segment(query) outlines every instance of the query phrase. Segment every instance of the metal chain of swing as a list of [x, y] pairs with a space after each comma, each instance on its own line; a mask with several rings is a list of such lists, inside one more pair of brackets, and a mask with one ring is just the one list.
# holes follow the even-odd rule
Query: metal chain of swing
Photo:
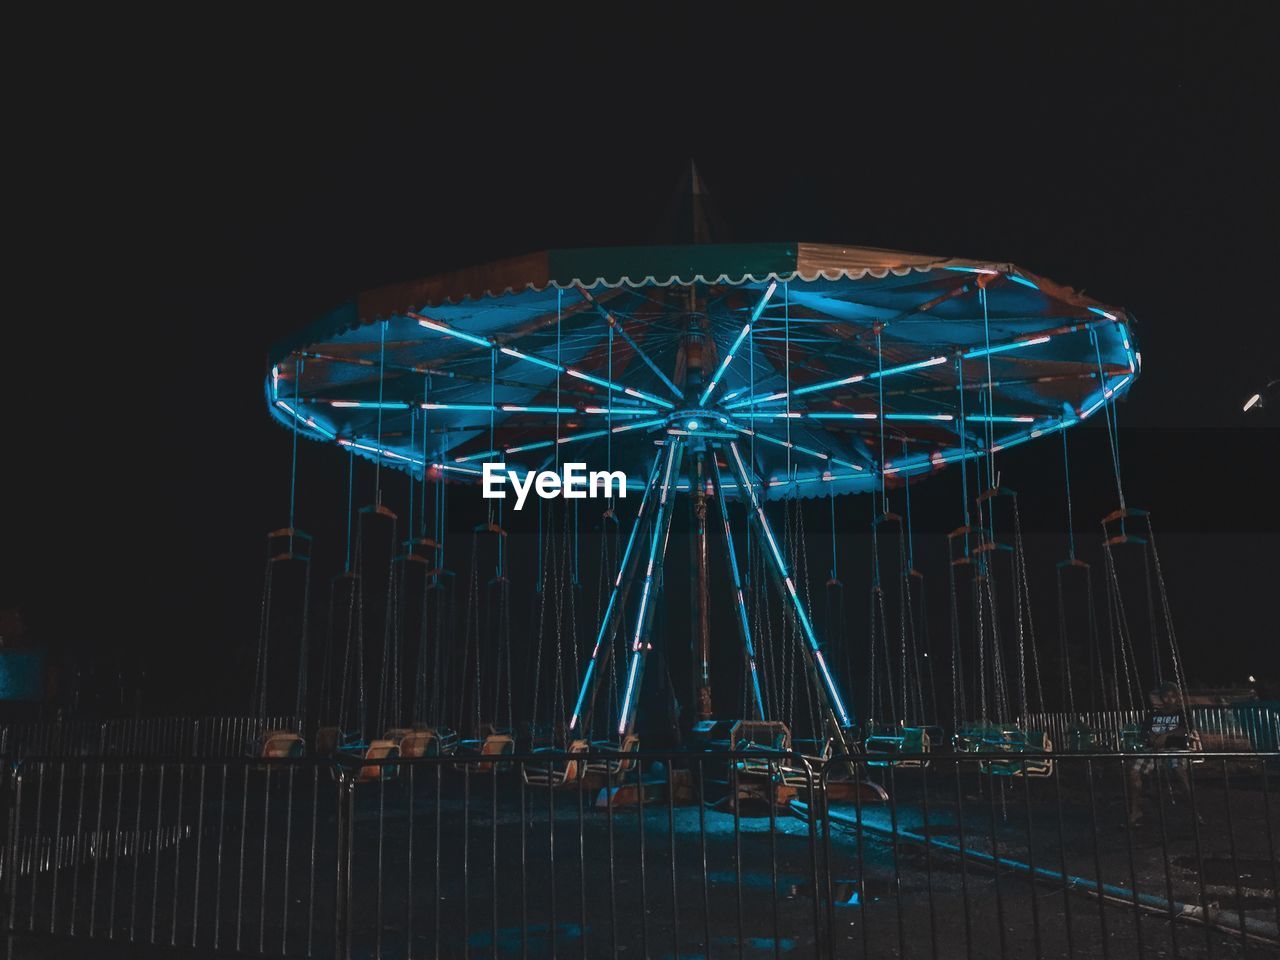
[[[295, 681], [294, 716], [299, 723], [305, 723], [309, 666], [308, 653], [311, 569], [311, 549], [307, 547], [305, 555], [298, 557], [298, 538], [310, 539], [296, 529], [296, 513], [298, 458], [298, 426], [296, 417], [292, 420], [288, 524], [288, 544], [287, 559], [301, 561], [304, 565], [298, 641], [297, 671]], [[269, 534], [268, 553], [264, 573], [251, 710], [261, 726], [266, 724], [270, 676], [272, 623], [275, 573], [278, 560], [285, 558], [271, 556]], [[304, 361], [296, 357], [293, 365], [294, 409], [298, 409]]]

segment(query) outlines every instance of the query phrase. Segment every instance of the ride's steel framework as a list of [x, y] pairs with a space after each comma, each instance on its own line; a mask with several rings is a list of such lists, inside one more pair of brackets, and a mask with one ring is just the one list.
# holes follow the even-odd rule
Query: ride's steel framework
[[615, 633], [627, 620], [628, 661], [617, 731], [623, 737], [633, 729], [677, 494], [688, 491], [694, 499], [695, 614], [700, 717], [711, 714], [707, 499], [714, 496], [725, 537], [724, 559], [738, 610], [736, 625], [755, 718], [766, 718], [726, 497], [740, 499], [791, 621], [801, 629], [804, 660], [831, 736], [842, 749], [853, 721], [765, 511], [766, 500], [884, 490], [889, 483], [982, 456], [994, 489], [994, 455], [1004, 449], [1080, 423], [1131, 386], [1141, 367], [1125, 312], [1007, 264], [816, 244], [789, 243], [551, 251], [364, 293], [275, 349], [266, 388], [271, 412], [293, 431], [426, 479], [477, 481], [484, 463], [503, 462], [508, 470], [538, 470], [571, 451], [578, 460], [624, 471], [641, 498], [569, 724], [571, 734], [586, 729]]

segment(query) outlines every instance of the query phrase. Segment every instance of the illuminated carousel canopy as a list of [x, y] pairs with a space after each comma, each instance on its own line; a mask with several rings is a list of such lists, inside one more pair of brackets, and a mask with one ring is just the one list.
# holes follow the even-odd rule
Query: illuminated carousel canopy
[[1009, 264], [824, 244], [779, 243], [609, 248], [547, 251], [367, 291], [275, 347], [266, 388], [271, 412], [283, 425], [402, 470], [439, 470], [452, 479], [477, 480], [484, 462], [503, 461], [513, 470], [542, 468], [556, 457], [624, 470], [639, 488], [654, 461], [655, 443], [674, 433], [737, 441], [774, 498], [854, 492], [878, 486], [881, 467], [889, 477], [921, 473], [1075, 425], [1130, 388], [1141, 366], [1127, 313]]

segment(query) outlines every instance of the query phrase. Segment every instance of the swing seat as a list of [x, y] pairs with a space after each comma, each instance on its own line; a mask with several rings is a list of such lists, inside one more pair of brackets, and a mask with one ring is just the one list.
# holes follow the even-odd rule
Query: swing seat
[[[756, 721], [740, 720], [731, 728], [729, 747], [731, 752], [747, 752], [767, 754], [787, 754], [791, 749], [791, 734], [787, 725], [779, 721]], [[781, 758], [757, 758], [752, 757], [736, 760], [735, 766], [739, 773], [746, 776], [771, 778], [777, 775]]]
[[408, 759], [440, 755], [440, 740], [432, 731], [420, 730], [408, 730], [399, 740], [400, 757]]
[[[1149, 515], [1149, 511], [1143, 509], [1130, 507], [1122, 507], [1110, 513], [1103, 518], [1102, 523], [1104, 534], [1104, 547], [1129, 543], [1144, 546], [1148, 544], [1148, 539], [1128, 532], [1125, 521], [1132, 519], [1146, 519]], [[1112, 524], [1116, 524], [1115, 528], [1118, 532], [1112, 534]]]
[[865, 752], [870, 756], [883, 756], [885, 759], [871, 760], [867, 764], [874, 767], [919, 768], [927, 766], [929, 761], [915, 757], [901, 759], [899, 755], [925, 754], [931, 751], [933, 740], [927, 727], [900, 727], [896, 733], [869, 735], [864, 742]]
[[1068, 748], [1069, 752], [1090, 752], [1102, 749], [1102, 738], [1099, 733], [1086, 725], [1072, 726], [1067, 735]]
[[1149, 747], [1145, 733], [1139, 724], [1128, 724], [1121, 729], [1119, 735], [1119, 748], [1121, 752], [1141, 752], [1147, 750]]
[[341, 737], [341, 732], [337, 726], [325, 726], [317, 729], [314, 741], [314, 751], [317, 756], [325, 757], [332, 756], [338, 749]]
[[[536, 761], [522, 764], [521, 771], [525, 784], [534, 786], [563, 787], [577, 782], [588, 765], [587, 761], [577, 760], [567, 760], [562, 767], [558, 767], [550, 760], [545, 767]], [[572, 741], [567, 752], [571, 754], [586, 754], [590, 748], [589, 741], [582, 739]], [[553, 754], [561, 752], [553, 748], [539, 748], [534, 751], [535, 754]]]
[[305, 742], [302, 737], [290, 730], [273, 730], [264, 732], [260, 738], [256, 752], [256, 756], [262, 759], [297, 759], [303, 756], [305, 748]]
[[1052, 742], [1045, 731], [1023, 731], [1016, 727], [998, 727], [982, 740], [978, 753], [1016, 755], [1018, 759], [982, 760], [979, 765], [981, 772], [1000, 776], [1042, 778], [1053, 774]]
[[459, 737], [457, 732], [453, 729], [441, 726], [431, 726], [424, 724], [415, 724], [410, 733], [415, 734], [425, 734], [436, 743], [434, 747], [429, 747], [426, 755], [439, 756], [450, 756], [456, 753], [459, 745]]
[[459, 740], [454, 756], [475, 758], [455, 763], [455, 769], [462, 771], [493, 773], [506, 769], [509, 764], [479, 759], [512, 755], [515, 751], [515, 740], [510, 734], [487, 734], [482, 740]]
[[623, 756], [612, 757], [586, 762], [585, 766], [586, 772], [603, 775], [612, 783], [620, 779], [633, 770], [637, 761], [635, 754], [639, 751], [640, 738], [633, 733], [625, 737], [620, 744], [607, 741], [594, 742], [590, 745], [596, 749], [615, 751]]
[[[362, 783], [393, 780], [397, 777], [399, 769], [398, 764], [364, 763], [359, 767], [356, 777], [356, 783]], [[366, 761], [394, 760], [399, 758], [399, 750], [397, 744], [391, 740], [372, 740], [361, 752], [354, 754], [357, 758]]]
[[408, 759], [439, 754], [438, 742], [430, 731], [410, 728], [390, 728], [384, 735], [384, 739], [393, 741], [398, 745], [400, 758]]
[[791, 749], [812, 761], [823, 763], [832, 756], [832, 739], [828, 737], [821, 739], [792, 739], [791, 744]]
[[783, 785], [799, 788], [808, 788], [819, 779], [820, 773], [815, 769], [828, 761], [832, 754], [833, 741], [830, 737], [823, 739], [801, 739], [792, 741], [791, 746], [794, 751], [799, 753], [810, 762], [809, 767], [799, 766], [793, 763], [783, 762], [778, 766]]

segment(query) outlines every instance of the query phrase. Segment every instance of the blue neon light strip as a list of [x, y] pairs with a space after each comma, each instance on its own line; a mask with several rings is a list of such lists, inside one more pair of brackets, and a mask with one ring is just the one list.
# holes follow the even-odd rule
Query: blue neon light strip
[[484, 337], [462, 331], [441, 322], [411, 312], [407, 315], [416, 320], [420, 326], [433, 331], [483, 347], [491, 349], [495, 346], [494, 342]]
[[734, 409], [784, 399], [790, 396], [798, 396], [851, 384], [926, 368], [947, 363], [949, 358], [942, 356], [936, 356], [927, 359], [880, 370], [796, 388], [788, 393], [784, 391], [762, 396], [751, 397], [728, 405], [725, 409]]
[[441, 322], [411, 312], [407, 315], [416, 320], [424, 328], [489, 349], [498, 349], [505, 355], [590, 382], [609, 390], [627, 394], [668, 409], [674, 409], [675, 404], [664, 399], [633, 388], [622, 386], [573, 368], [564, 366], [549, 360], [508, 347], [499, 347], [497, 342], [484, 337], [464, 332]]
[[336, 440], [336, 433], [318, 424], [313, 417], [305, 416], [283, 400], [276, 400], [275, 405], [288, 413], [301, 423], [308, 427], [326, 440]]
[[545, 368], [562, 374], [566, 370], [562, 365], [550, 360], [507, 347], [501, 347], [499, 352], [516, 359], [526, 361]]
[[660, 456], [655, 458], [648, 481], [645, 486], [644, 493], [625, 548], [596, 640], [569, 726], [570, 731], [574, 730], [581, 715], [591, 684], [593, 674], [602, 648], [608, 634], [614, 610], [618, 602], [622, 580], [628, 565], [642, 523], [649, 497], [658, 476], [662, 460]]
[[565, 366], [550, 360], [507, 347], [500, 347], [500, 352], [515, 359], [533, 363], [542, 367], [586, 381], [611, 391], [628, 395], [657, 405], [666, 409], [674, 409], [675, 404], [663, 398], [595, 376], [572, 367]]
[[350, 440], [344, 438], [337, 441], [340, 445], [371, 453], [394, 460], [418, 464], [420, 465], [422, 461], [392, 451], [385, 448], [381, 448]]
[[330, 400], [328, 405], [335, 408], [393, 409], [409, 409], [411, 405], [407, 402], [389, 401], [366, 401]]
[[718, 385], [721, 378], [734, 359], [735, 353], [751, 330], [753, 326], [749, 323], [744, 326], [726, 354], [712, 379], [700, 397], [699, 406], [705, 406]]
[[632, 640], [628, 682], [620, 710], [619, 736], [625, 735], [630, 720], [632, 699], [640, 660], [643, 654], [641, 639], [647, 607], [652, 588], [654, 571], [660, 538], [665, 549], [664, 528], [668, 505], [674, 498], [669, 498], [672, 470], [680, 441], [675, 441], [668, 446], [666, 464], [653, 528], [653, 532], [643, 588], [636, 619], [636, 630]]
[[730, 424], [730, 429], [743, 435], [754, 436], [759, 439], [780, 446], [813, 456], [825, 461], [830, 461], [829, 455], [767, 434]]
[[748, 321], [742, 329], [726, 354], [715, 374], [704, 391], [699, 401], [699, 406], [705, 406], [718, 385], [722, 377], [732, 362], [737, 351], [750, 332], [776, 288], [776, 281], [771, 281], [760, 300], [753, 310]]
[[644, 421], [617, 426], [612, 428], [612, 433], [619, 433], [626, 432], [637, 429], [649, 429], [666, 424], [666, 419], [654, 419], [652, 420]]
[[[575, 407], [535, 406], [507, 403], [499, 404], [424, 402], [416, 405], [425, 410], [448, 410], [472, 412], [490, 412], [577, 415], [609, 415], [609, 408], [593, 406]], [[615, 407], [611, 414], [616, 417], [625, 417], [657, 414], [657, 408], [630, 405]], [[346, 406], [377, 407], [377, 403], [342, 401], [329, 401], [332, 406]], [[407, 408], [409, 404], [396, 404], [388, 403], [383, 407], [400, 408]]]
[[1052, 336], [1041, 336], [1032, 338], [1017, 340], [987, 348], [977, 348], [963, 353], [963, 359], [973, 359], [1045, 343], [1051, 340]]
[[495, 450], [490, 450], [484, 452], [455, 458], [455, 463], [464, 463], [479, 460], [486, 460], [501, 453], [503, 451]]
[[735, 593], [735, 604], [748, 662], [753, 695], [760, 719], [767, 719], [758, 673], [750, 625], [747, 613], [747, 606], [742, 587], [723, 484], [718, 464], [715, 457], [710, 457], [716, 490], [715, 495], [718, 502], [727, 548], [727, 556], [730, 567], [732, 583]]
[[802, 626], [811, 651], [815, 658], [825, 690], [836, 712], [842, 727], [848, 727], [850, 723], [849, 716], [833, 680], [822, 657], [815, 633], [789, 573], [763, 510], [749, 481], [746, 467], [737, 448], [737, 442], [730, 442], [729, 447], [735, 466], [740, 488], [745, 489], [750, 500], [750, 507], [754, 512], [759, 526], [765, 537], [775, 562], [777, 572], [787, 589], [797, 620]]

